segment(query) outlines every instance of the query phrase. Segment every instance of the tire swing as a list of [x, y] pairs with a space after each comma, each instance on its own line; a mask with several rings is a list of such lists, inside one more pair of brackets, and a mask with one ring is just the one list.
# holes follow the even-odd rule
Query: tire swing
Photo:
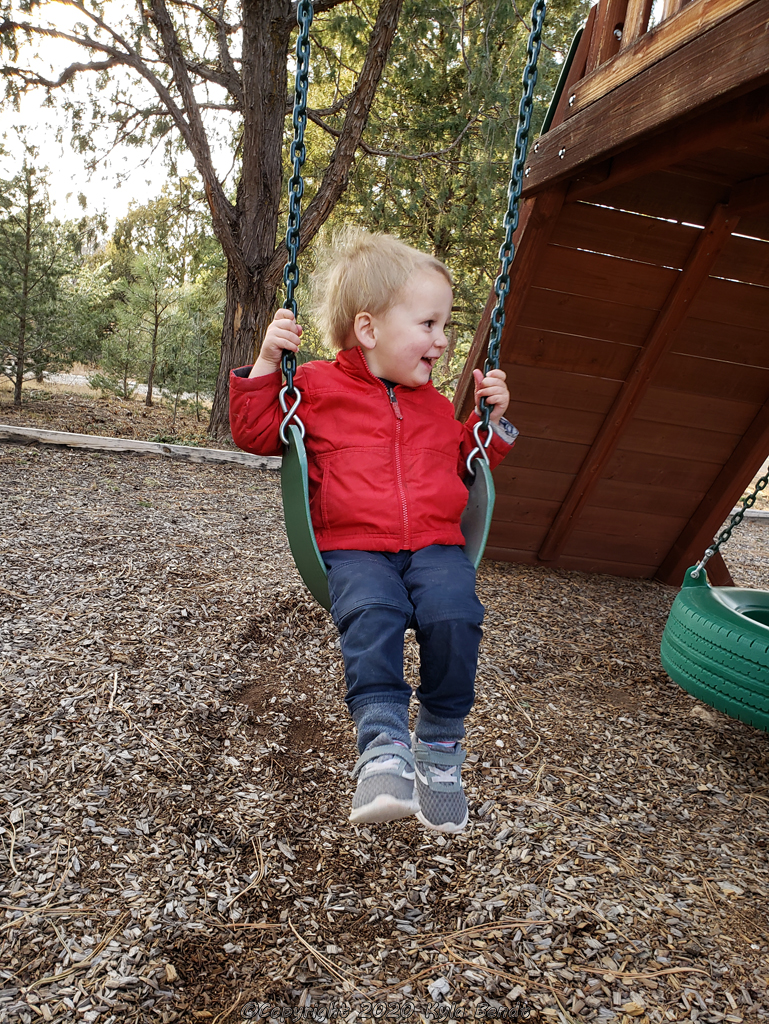
[[699, 564], [686, 571], [681, 590], [674, 602], [664, 631], [661, 646], [661, 663], [672, 679], [693, 696], [734, 718], [765, 731], [769, 731], [769, 591], [727, 587], [714, 587], [709, 584], [704, 568], [707, 562], [729, 538], [759, 494], [769, 483], [769, 473], [759, 480], [753, 492], [743, 500], [741, 507], [707, 550]]
[[[305, 428], [297, 412], [302, 395], [293, 382], [297, 363], [294, 352], [284, 351], [281, 362], [285, 383], [280, 392], [279, 401], [284, 417], [279, 431], [284, 451], [281, 469], [281, 485], [285, 525], [291, 553], [301, 577], [315, 599], [329, 611], [330, 605], [326, 567], [316, 542], [310, 514], [308, 464], [304, 442]], [[491, 317], [490, 336], [484, 374], [499, 367], [500, 341], [505, 318], [504, 305], [509, 289], [509, 272], [514, 254], [513, 235], [518, 225], [518, 204], [521, 193], [546, 4], [545, 0], [535, 0], [527, 49], [527, 61], [523, 76], [524, 92], [520, 102], [514, 154], [508, 192], [508, 207], [504, 218], [505, 238], [500, 249], [501, 268], [495, 283], [496, 305]], [[304, 187], [302, 169], [306, 153], [304, 134], [306, 126], [310, 51], [310, 28], [313, 18], [313, 0], [297, 0], [297, 21], [299, 29], [296, 47], [296, 69], [293, 115], [294, 137], [289, 151], [293, 169], [288, 185], [289, 205], [286, 245], [288, 254], [283, 276], [287, 296], [284, 306], [297, 316], [297, 304], [294, 294], [300, 276], [297, 261], [300, 241], [301, 202]], [[466, 460], [470, 478], [468, 502], [460, 524], [466, 541], [465, 553], [477, 569], [484, 552], [493, 514], [495, 492], [487, 452], [493, 433], [490, 424], [490, 407], [482, 397], [480, 404], [480, 421], [474, 427], [475, 446]]]

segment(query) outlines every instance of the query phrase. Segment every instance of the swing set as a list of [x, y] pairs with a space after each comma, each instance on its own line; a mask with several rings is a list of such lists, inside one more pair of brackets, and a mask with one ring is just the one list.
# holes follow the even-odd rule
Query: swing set
[[[640, 477], [628, 481], [617, 464], [618, 443], [627, 428], [653, 419], [680, 425], [687, 414], [661, 407], [674, 388], [682, 389], [680, 368], [668, 365], [678, 346], [699, 360], [713, 348], [708, 324], [700, 347], [686, 341], [692, 313], [703, 319], [702, 284], [733, 279], [753, 285], [750, 310], [737, 323], [740, 349], [766, 347], [769, 295], [765, 239], [769, 243], [769, 155], [769, 52], [753, 39], [769, 22], [769, 0], [667, 0], [661, 24], [647, 31], [652, 0], [600, 0], [570, 48], [541, 135], [527, 164], [527, 148], [546, 0], [535, 0], [497, 278], [454, 400], [460, 416], [472, 409], [472, 370], [483, 361], [484, 373], [505, 363], [521, 436], [516, 459], [499, 469], [504, 501], [494, 516], [495, 491], [485, 451], [491, 437], [488, 406], [482, 401], [475, 448], [468, 460], [469, 500], [462, 522], [468, 555], [477, 567], [489, 540], [491, 557], [547, 565], [681, 581], [684, 559], [718, 516], [756, 457], [769, 449], [769, 363], [758, 358], [766, 382], [761, 407], [722, 469], [707, 481], [697, 467], [685, 473], [676, 455], [634, 442], [642, 456]], [[662, 666], [683, 689], [736, 718], [769, 732], [769, 592], [709, 584], [704, 568], [710, 558], [717, 583], [732, 584], [719, 550], [769, 479], [765, 476], [699, 563], [686, 571], [662, 639]], [[298, 570], [316, 601], [329, 608], [326, 570], [312, 531], [300, 393], [294, 384], [295, 355], [284, 352], [282, 493], [287, 535]], [[299, 0], [286, 267], [286, 306], [295, 314], [312, 0]], [[743, 140], [741, 169], [719, 188], [691, 165], [736, 134]], [[689, 82], [687, 95], [646, 111], [641, 108], [656, 80], [669, 89], [706, 58], [722, 69], [718, 82]], [[673, 489], [677, 515], [664, 506], [663, 482], [676, 473], [694, 480], [694, 513], [682, 529], [681, 511], [692, 507]], [[724, 408], [738, 402], [703, 384], [698, 387]], [[599, 542], [575, 528], [588, 511]], [[735, 236], [736, 225], [752, 215], [746, 236]], [[722, 367], [745, 358], [728, 355], [721, 346]], [[608, 527], [605, 513], [620, 502]], [[754, 320], [763, 326], [763, 339], [755, 336]], [[683, 409], [695, 405], [687, 392]]]

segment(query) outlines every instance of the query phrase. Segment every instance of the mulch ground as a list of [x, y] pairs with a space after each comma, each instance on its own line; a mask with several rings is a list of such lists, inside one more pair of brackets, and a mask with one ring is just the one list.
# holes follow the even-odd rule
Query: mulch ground
[[[502, 1018], [559, 1021], [743, 1021], [769, 1016], [768, 866], [769, 748], [766, 736], [711, 709], [681, 691], [660, 668], [658, 641], [675, 592], [657, 583], [484, 562], [478, 584], [487, 615], [464, 773], [470, 806], [470, 827], [458, 838], [426, 833], [415, 819], [358, 829], [346, 821], [352, 793], [353, 733], [342, 702], [342, 667], [334, 626], [308, 598], [291, 563], [282, 529], [277, 478], [241, 467], [180, 464], [163, 459], [0, 445], [2, 568], [0, 572], [0, 762], [0, 1019], [5, 1021], [226, 1022], [339, 1012], [348, 1021]], [[767, 586], [769, 525], [753, 519], [731, 540], [726, 558], [738, 583]], [[414, 681], [418, 655], [410, 637], [405, 662]]]

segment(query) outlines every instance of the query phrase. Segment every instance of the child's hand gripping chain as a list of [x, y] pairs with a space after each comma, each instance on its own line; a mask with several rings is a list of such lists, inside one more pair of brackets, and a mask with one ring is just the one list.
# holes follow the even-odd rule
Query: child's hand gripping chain
[[261, 348], [259, 356], [248, 377], [253, 378], [270, 374], [280, 370], [282, 354], [285, 350], [297, 353], [303, 328], [295, 322], [294, 314], [288, 309], [281, 308], [276, 311], [275, 317], [267, 329]]

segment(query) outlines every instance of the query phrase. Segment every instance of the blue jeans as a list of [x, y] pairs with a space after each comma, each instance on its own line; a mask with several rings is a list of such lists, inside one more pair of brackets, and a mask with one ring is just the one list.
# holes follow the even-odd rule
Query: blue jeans
[[347, 684], [346, 704], [360, 726], [360, 712], [366, 705], [402, 705], [408, 724], [408, 706], [412, 692], [403, 675], [404, 632], [414, 627], [420, 650], [420, 684], [416, 694], [430, 722], [449, 720], [460, 722], [472, 708], [477, 660], [484, 610], [475, 592], [475, 569], [460, 546], [433, 545], [419, 550], [393, 553], [342, 550], [322, 553], [327, 566], [332, 617], [339, 630]]

